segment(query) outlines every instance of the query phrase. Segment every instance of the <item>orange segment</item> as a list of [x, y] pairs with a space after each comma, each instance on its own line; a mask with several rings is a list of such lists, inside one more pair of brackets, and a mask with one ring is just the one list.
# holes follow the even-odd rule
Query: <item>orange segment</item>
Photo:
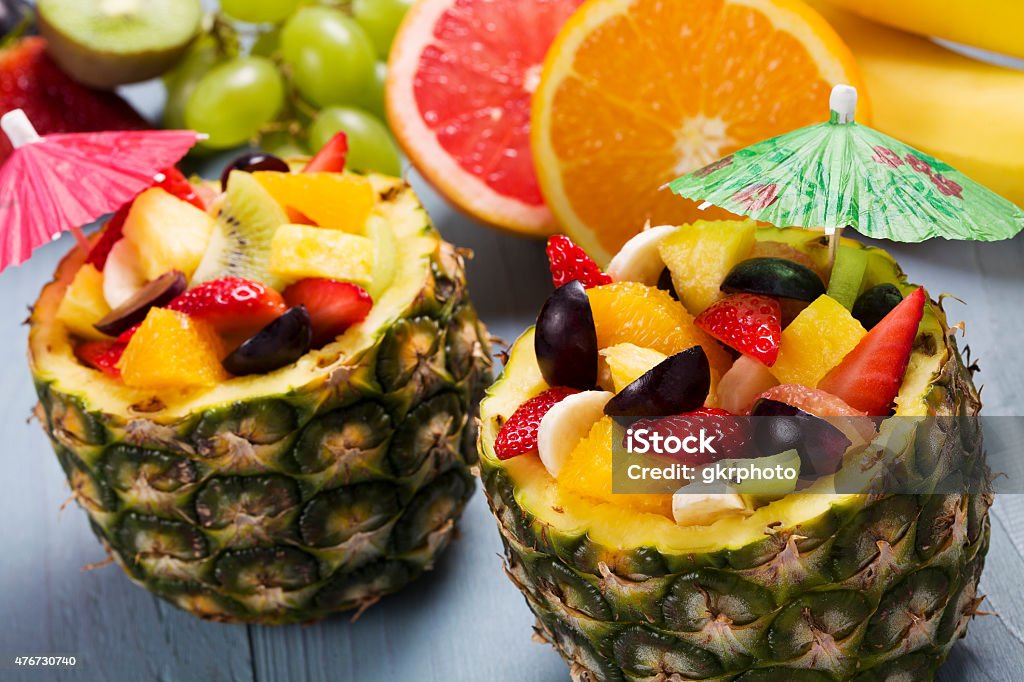
[[180, 312], [159, 308], [152, 308], [128, 344], [118, 365], [124, 382], [128, 386], [151, 389], [169, 389], [214, 386], [230, 377], [221, 364], [222, 344], [211, 327]]
[[697, 211], [696, 204], [659, 190], [665, 182], [760, 140], [826, 119], [830, 87], [841, 82], [862, 85], [850, 52], [820, 16], [797, 0], [690, 0], [684, 3], [659, 0], [591, 0], [570, 18], [550, 49], [533, 103], [531, 145], [544, 198], [563, 228], [600, 262], [604, 262], [649, 219], [654, 224], [676, 224], [731, 216], [723, 210]]
[[721, 346], [693, 323], [693, 317], [682, 304], [672, 298], [667, 292], [635, 282], [620, 282], [592, 288], [587, 291], [594, 317], [599, 349], [627, 343], [655, 350], [665, 355], [672, 355], [698, 344], [704, 349], [714, 374], [721, 376], [730, 366], [730, 358]]
[[558, 476], [558, 485], [563, 489], [583, 497], [605, 502], [621, 507], [641, 512], [657, 513], [671, 518], [672, 497], [668, 495], [646, 494], [616, 494], [612, 492], [612, 449], [613, 423], [611, 417], [604, 417], [595, 423], [590, 432], [573, 450]]
[[258, 171], [252, 175], [280, 204], [309, 218], [318, 226], [358, 234], [362, 232], [376, 200], [375, 194], [367, 177], [349, 173], [291, 173], [267, 171]]

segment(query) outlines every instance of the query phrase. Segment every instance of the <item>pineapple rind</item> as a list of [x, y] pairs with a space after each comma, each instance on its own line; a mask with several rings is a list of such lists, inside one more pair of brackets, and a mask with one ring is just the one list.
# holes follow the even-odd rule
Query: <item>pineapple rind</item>
[[[799, 682], [900, 679], [931, 680], [976, 611], [978, 583], [989, 541], [989, 495], [791, 496], [760, 509], [750, 520], [724, 520], [703, 529], [679, 528], [667, 519], [624, 512], [621, 507], [589, 503], [562, 494], [540, 465], [527, 456], [499, 462], [492, 451], [498, 416], [544, 387], [532, 353], [532, 330], [515, 345], [505, 371], [481, 405], [480, 460], [484, 489], [504, 540], [506, 571], [537, 617], [536, 634], [553, 645], [571, 667], [575, 681], [706, 679], [752, 682]], [[939, 307], [929, 305], [915, 356], [901, 393], [900, 414], [977, 416], [981, 403]], [[946, 472], [982, 462], [981, 439], [975, 434], [950, 432], [939, 438], [909, 439], [904, 458], [935, 463]], [[800, 230], [759, 230], [759, 237], [790, 242], [817, 257], [824, 255], [817, 239]], [[870, 248], [875, 273], [909, 287], [895, 263], [883, 252]]]
[[[422, 222], [407, 258], [424, 262], [422, 283], [401, 309], [358, 338], [341, 340], [278, 378], [234, 379], [203, 396], [160, 394], [166, 403], [146, 401], [140, 392], [106, 393], [107, 384], [93, 371], [93, 394], [75, 387], [76, 375], [62, 375], [64, 349], [52, 325], [55, 296], [44, 291], [32, 317], [31, 359], [40, 401], [38, 413], [76, 497], [102, 542], [134, 581], [187, 611], [211, 620], [271, 624], [313, 621], [340, 610], [365, 608], [429, 570], [453, 536], [454, 526], [474, 488], [470, 467], [475, 464], [475, 407], [490, 379], [489, 339], [467, 295], [462, 258], [436, 233], [417, 202], [413, 215]], [[416, 198], [405, 184], [372, 178], [384, 201], [411, 207]], [[76, 265], [71, 255], [50, 287], [67, 285], [59, 275]], [[126, 409], [103, 409], [127, 403]]]

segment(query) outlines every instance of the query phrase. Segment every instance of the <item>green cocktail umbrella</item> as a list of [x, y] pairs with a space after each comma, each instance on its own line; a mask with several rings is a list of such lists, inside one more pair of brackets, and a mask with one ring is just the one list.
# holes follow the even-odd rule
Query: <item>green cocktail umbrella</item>
[[1024, 210], [972, 180], [949, 165], [854, 120], [857, 93], [854, 87], [838, 84], [830, 97], [830, 121], [800, 129], [753, 145], [670, 182], [667, 187], [679, 195], [779, 226], [823, 227], [830, 234], [849, 226], [866, 236], [904, 242], [918, 242], [935, 237], [962, 240], [994, 241], [1011, 238], [1024, 228]]

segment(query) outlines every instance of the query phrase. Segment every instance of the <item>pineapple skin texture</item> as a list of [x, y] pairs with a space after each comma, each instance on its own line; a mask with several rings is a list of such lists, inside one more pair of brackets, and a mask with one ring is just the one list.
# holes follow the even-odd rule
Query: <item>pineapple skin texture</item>
[[[756, 541], [731, 547], [723, 537], [719, 547], [702, 551], [681, 551], [659, 546], [625, 547], [597, 542], [585, 526], [566, 531], [540, 518], [543, 511], [521, 504], [513, 474], [493, 456], [494, 413], [486, 398], [481, 407], [480, 462], [484, 489], [502, 536], [506, 572], [536, 616], [535, 635], [554, 646], [569, 666], [574, 682], [606, 682], [701, 679], [741, 682], [879, 682], [886, 680], [931, 681], [955, 642], [964, 635], [979, 600], [977, 589], [989, 543], [991, 495], [856, 496], [796, 525], [770, 528]], [[977, 416], [982, 403], [941, 314], [940, 352], [949, 353], [924, 397], [930, 415]], [[920, 438], [903, 453], [947, 471], [982, 463], [981, 435], [962, 429], [935, 439]], [[519, 391], [524, 373], [513, 347], [509, 364], [488, 395], [495, 395], [506, 381]], [[618, 521], [620, 509], [602, 522]], [[520, 338], [532, 348], [532, 334]]]
[[142, 403], [123, 415], [96, 411], [80, 396], [61, 392], [36, 372], [37, 412], [80, 506], [86, 511], [97, 536], [133, 581], [192, 614], [214, 621], [272, 624], [311, 622], [342, 610], [365, 609], [430, 569], [453, 537], [456, 523], [474, 488], [476, 406], [492, 376], [489, 337], [468, 297], [462, 257], [431, 228], [424, 212], [425, 232], [436, 243], [425, 284], [400, 318], [379, 331], [378, 342], [334, 372], [282, 394], [224, 404], [163, 424], [146, 417], [151, 407]]

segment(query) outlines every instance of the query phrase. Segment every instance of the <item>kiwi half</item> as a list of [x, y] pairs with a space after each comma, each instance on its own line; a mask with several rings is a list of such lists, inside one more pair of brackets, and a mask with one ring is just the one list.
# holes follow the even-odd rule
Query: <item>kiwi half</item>
[[41, 34], [47, 39], [49, 52], [62, 69], [80, 82], [93, 87], [109, 89], [122, 84], [137, 82], [160, 75], [176, 62], [199, 31], [203, 14], [200, 0], [39, 0], [37, 4], [38, 26]]
[[289, 221], [284, 209], [250, 173], [233, 170], [228, 179], [225, 195], [205, 253], [191, 281], [192, 286], [202, 282], [225, 277], [239, 277], [257, 281], [279, 290], [283, 289], [283, 282], [268, 271], [268, 264], [272, 238], [277, 228]]

